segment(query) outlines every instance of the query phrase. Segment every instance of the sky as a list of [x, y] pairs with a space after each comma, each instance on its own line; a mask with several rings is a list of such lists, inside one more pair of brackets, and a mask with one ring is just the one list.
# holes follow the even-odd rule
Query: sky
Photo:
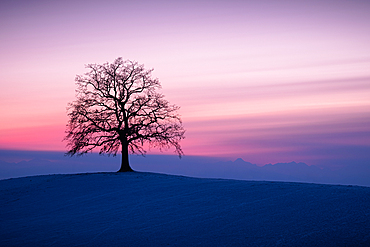
[[[184, 126], [187, 131], [181, 144], [186, 155], [194, 155], [239, 158], [258, 164], [297, 161], [312, 165], [331, 166], [344, 162], [370, 162], [370, 2], [365, 0], [277, 1], [270, 0], [252, 1], [225, 0], [215, 1], [190, 0], [184, 1], [70, 1], [17, 0], [0, 2], [0, 149], [23, 150], [67, 151], [63, 141], [67, 120], [66, 105], [75, 99], [75, 76], [87, 72], [85, 64], [112, 62], [118, 57], [137, 61], [149, 69], [154, 67], [153, 76], [160, 79], [163, 93], [170, 102], [179, 106]], [[166, 154], [174, 154], [170, 149]]]

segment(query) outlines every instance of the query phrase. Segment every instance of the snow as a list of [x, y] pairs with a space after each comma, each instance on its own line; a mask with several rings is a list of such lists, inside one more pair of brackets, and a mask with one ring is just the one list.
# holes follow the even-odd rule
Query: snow
[[[364, 160], [332, 161], [323, 167], [296, 162], [269, 164], [263, 166], [250, 163], [239, 158], [234, 161], [225, 158], [194, 156], [185, 156], [180, 159], [174, 155], [148, 155], [145, 157], [134, 155], [130, 155], [130, 164], [135, 171], [161, 173], [203, 178], [220, 178], [246, 180], [256, 180], [294, 182], [304, 182], [313, 183], [370, 186], [370, 159]], [[66, 157], [63, 152], [22, 151], [10, 150], [0, 150], [0, 179], [14, 178], [35, 175], [64, 174], [94, 172], [110, 172], [118, 170], [121, 162], [120, 155], [113, 157], [101, 156], [95, 153], [91, 153], [82, 157]], [[336, 167], [332, 170], [331, 166]]]
[[329, 185], [302, 183], [230, 180], [222, 179], [204, 179], [144, 172], [130, 173], [91, 173], [85, 174], [37, 176], [0, 180], [0, 246], [157, 246], [342, 246], [370, 246], [370, 187]]

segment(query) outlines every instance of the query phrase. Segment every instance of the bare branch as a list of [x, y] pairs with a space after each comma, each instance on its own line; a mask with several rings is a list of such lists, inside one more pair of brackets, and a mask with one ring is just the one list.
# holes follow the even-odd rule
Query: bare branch
[[81, 155], [99, 148], [99, 152], [115, 155], [121, 148], [127, 148], [130, 153], [146, 154], [144, 147], [156, 147], [161, 150], [174, 147], [177, 154], [181, 157], [183, 152], [179, 143], [184, 137], [184, 131], [180, 117], [177, 113], [179, 107], [169, 104], [162, 94], [156, 92], [161, 86], [159, 80], [151, 76], [153, 69], [147, 70], [141, 65], [134, 61], [117, 58], [113, 63], [95, 64], [90, 64], [86, 66], [89, 71], [83, 75], [76, 76], [76, 100], [68, 104], [68, 112], [69, 120], [67, 127], [65, 140], [67, 141], [68, 155]]

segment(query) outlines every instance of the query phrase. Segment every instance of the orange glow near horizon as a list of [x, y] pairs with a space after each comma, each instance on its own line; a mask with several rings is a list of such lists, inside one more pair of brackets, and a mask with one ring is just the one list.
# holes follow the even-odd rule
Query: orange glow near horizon
[[[0, 30], [2, 34], [0, 49], [0, 149], [46, 150], [67, 151], [63, 141], [66, 122], [66, 104], [74, 99], [75, 89], [74, 79], [76, 75], [85, 73], [84, 64], [111, 62], [118, 57], [135, 60], [149, 68], [154, 68], [153, 76], [160, 79], [166, 99], [179, 106], [186, 133], [182, 146], [186, 155], [207, 155], [240, 158], [260, 164], [283, 161], [309, 161], [331, 158], [355, 158], [370, 153], [370, 27], [370, 2], [360, 0], [355, 2], [341, 1], [296, 1], [290, 0], [278, 3], [272, 0], [252, 1], [161, 1], [120, 2], [108, 0], [108, 4], [92, 1], [87, 7], [80, 1], [68, 1], [46, 4], [37, 0], [30, 3], [7, 2], [0, 5]], [[120, 11], [128, 8], [132, 11], [123, 16]], [[154, 149], [149, 153], [159, 153]], [[171, 150], [164, 154], [173, 154]]]

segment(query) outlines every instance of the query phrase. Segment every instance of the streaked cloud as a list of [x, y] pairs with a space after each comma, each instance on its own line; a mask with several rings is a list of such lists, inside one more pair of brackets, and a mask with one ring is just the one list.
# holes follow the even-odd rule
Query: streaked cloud
[[253, 1], [91, 1], [87, 5], [85, 1], [22, 1], [0, 2], [0, 30], [2, 37], [0, 44], [0, 116], [0, 148], [62, 150], [67, 102], [74, 99], [74, 76], [85, 72], [84, 64], [110, 61], [119, 56], [136, 60], [155, 70], [153, 74], [161, 80], [164, 94], [170, 102], [182, 106], [180, 111], [187, 131], [187, 137], [183, 144], [185, 152], [190, 155], [223, 155], [259, 163], [288, 162], [293, 160], [306, 162], [333, 157], [352, 157], [364, 155], [369, 145], [370, 120], [370, 64], [369, 1], [275, 1], [269, 0]]

